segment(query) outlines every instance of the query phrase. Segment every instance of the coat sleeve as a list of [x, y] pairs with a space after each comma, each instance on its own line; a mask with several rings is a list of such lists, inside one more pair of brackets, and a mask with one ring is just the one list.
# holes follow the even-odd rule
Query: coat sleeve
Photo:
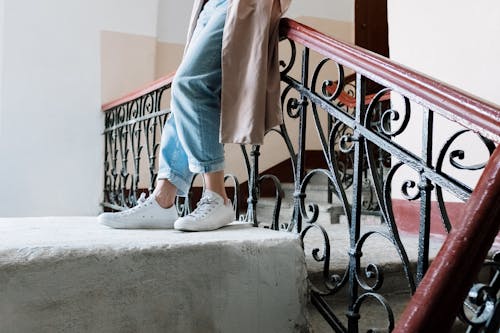
[[229, 9], [224, 30], [222, 58], [221, 130], [220, 137], [221, 143], [262, 144], [266, 130], [280, 124], [282, 120], [280, 97], [280, 78], [278, 52], [278, 29], [281, 13], [289, 7], [290, 0], [231, 0], [232, 5]]

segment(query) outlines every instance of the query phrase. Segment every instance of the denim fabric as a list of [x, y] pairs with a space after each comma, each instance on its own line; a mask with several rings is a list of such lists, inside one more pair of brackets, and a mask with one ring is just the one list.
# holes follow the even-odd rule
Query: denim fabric
[[171, 89], [171, 114], [164, 127], [161, 141], [158, 178], [167, 179], [178, 188], [178, 195], [186, 195], [195, 172], [204, 173], [219, 171], [224, 169], [224, 146], [219, 142], [220, 120], [220, 97], [222, 76], [221, 63], [222, 40], [227, 8], [227, 0], [210, 0], [205, 5], [198, 19], [197, 24], [188, 48], [174, 78]]

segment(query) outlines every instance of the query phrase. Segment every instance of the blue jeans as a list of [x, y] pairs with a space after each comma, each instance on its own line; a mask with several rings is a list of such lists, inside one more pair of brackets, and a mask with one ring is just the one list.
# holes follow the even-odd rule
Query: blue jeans
[[188, 48], [174, 78], [171, 88], [171, 114], [167, 120], [163, 130], [160, 149], [158, 179], [167, 179], [178, 188], [178, 195], [187, 195], [194, 173], [205, 173], [219, 171], [224, 169], [224, 146], [219, 142], [220, 120], [220, 97], [222, 76], [221, 63], [222, 40], [227, 8], [227, 0], [210, 0], [205, 5], [199, 17]]

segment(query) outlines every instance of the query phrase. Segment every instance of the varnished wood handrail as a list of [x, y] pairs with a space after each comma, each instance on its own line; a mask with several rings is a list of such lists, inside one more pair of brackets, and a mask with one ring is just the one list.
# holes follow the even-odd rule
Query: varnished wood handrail
[[286, 37], [308, 47], [313, 50], [353, 70], [378, 83], [404, 95], [424, 106], [496, 142], [500, 142], [500, 106], [489, 103], [441, 82], [398, 64], [384, 57], [363, 49], [335, 39], [304, 25], [290, 19], [282, 19], [280, 29], [282, 36]]
[[460, 306], [475, 278], [500, 228], [500, 208], [498, 200], [500, 196], [500, 147], [497, 147], [465, 207], [462, 224], [451, 230], [446, 240], [417, 289], [399, 320], [394, 332], [400, 333], [415, 332], [448, 332], [459, 310]]
[[120, 105], [127, 103], [136, 99], [140, 97], [148, 94], [160, 88], [171, 84], [174, 76], [176, 72], [173, 72], [158, 79], [150, 83], [145, 86], [127, 94], [119, 98], [106, 103], [102, 105], [101, 109], [105, 112]]

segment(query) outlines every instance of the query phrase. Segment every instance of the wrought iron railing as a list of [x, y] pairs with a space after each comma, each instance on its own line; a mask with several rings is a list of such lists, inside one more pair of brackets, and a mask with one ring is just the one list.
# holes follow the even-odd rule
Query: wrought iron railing
[[169, 90], [174, 74], [170, 74], [149, 85], [115, 101], [105, 104], [102, 108], [105, 113], [105, 129], [103, 134], [105, 142], [104, 171], [104, 190], [103, 207], [108, 209], [119, 210], [136, 205], [141, 191], [146, 190], [152, 192], [157, 177], [156, 164], [161, 132], [169, 111], [162, 108], [162, 99], [165, 91]]
[[[277, 190], [271, 228], [297, 232], [303, 240], [316, 229], [324, 236], [323, 249], [313, 249], [312, 257], [323, 265], [323, 280], [312, 284], [312, 301], [335, 332], [357, 332], [365, 302], [377, 301], [386, 313], [387, 323], [383, 330], [392, 331], [395, 325], [393, 309], [383, 294], [383, 270], [377, 262], [363, 263], [363, 249], [378, 235], [399, 254], [410, 294], [422, 298], [417, 289], [428, 270], [431, 215], [431, 200], [437, 201], [444, 230], [450, 231], [453, 224], [448, 215], [447, 200], [468, 201], [476, 181], [465, 181], [467, 174], [484, 170], [483, 179], [494, 172], [491, 163], [499, 163], [492, 155], [500, 155], [497, 145], [500, 140], [500, 109], [369, 52], [335, 40], [296, 22], [286, 19], [281, 21], [282, 53], [290, 57], [282, 62], [282, 105], [286, 123], [272, 130], [281, 137], [292, 161], [294, 177], [294, 212], [291, 221], [279, 221], [279, 214], [283, 191], [277, 175], [259, 175], [260, 146], [241, 147], [248, 175], [248, 207], [239, 219], [259, 225], [257, 214], [260, 183], [271, 180]], [[119, 209], [136, 204], [139, 191], [152, 189], [156, 179], [156, 157], [161, 129], [168, 114], [162, 103], [162, 97], [171, 85], [172, 76], [168, 76], [143, 89], [102, 107], [106, 118], [105, 141], [104, 208]], [[318, 205], [307, 198], [309, 182], [317, 174], [325, 175], [329, 181], [331, 192], [340, 201], [349, 225], [348, 267], [332, 267], [331, 244], [327, 231], [316, 223], [319, 214]], [[472, 331], [498, 327], [500, 270], [498, 255], [486, 264], [495, 269], [489, 284], [475, 285], [460, 317], [470, 325]], [[407, 251], [401, 240], [392, 201], [395, 197], [420, 202], [419, 247], [416, 269], [411, 265]], [[458, 306], [471, 284], [470, 277], [476, 274], [498, 230], [498, 220], [479, 220], [488, 226], [488, 238], [473, 246], [477, 249], [464, 279], [457, 279], [456, 298], [451, 301], [445, 296], [427, 301], [456, 305], [439, 308], [443, 315], [453, 319], [458, 313]], [[308, 130], [315, 131], [323, 152], [326, 168], [305, 170], [304, 157]], [[341, 291], [349, 295], [346, 320], [333, 311], [327, 300], [336, 297]], [[367, 208], [377, 211], [383, 221], [382, 229], [366, 229], [360, 221]], [[438, 139], [436, 126], [462, 125], [443, 140]], [[367, 205], [362, 196], [363, 184], [368, 182], [374, 198]], [[487, 181], [480, 190], [498, 196], [499, 186]], [[295, 142], [287, 131], [291, 122], [298, 123], [299, 134]], [[481, 163], [471, 161], [468, 154], [483, 150]], [[370, 81], [381, 87], [371, 95], [365, 90]], [[178, 204], [182, 214], [189, 210], [189, 201]], [[239, 181], [228, 174], [233, 180], [236, 197], [239, 192]], [[473, 198], [471, 203], [481, 205], [488, 201]], [[489, 211], [497, 214], [480, 218], [498, 216], [498, 207]], [[416, 137], [420, 143], [418, 149], [412, 147]], [[434, 326], [431, 322], [426, 331], [431, 333]], [[309, 112], [314, 124], [307, 124]], [[347, 77], [355, 77], [354, 85]], [[296, 61], [300, 52], [302, 61]]]

